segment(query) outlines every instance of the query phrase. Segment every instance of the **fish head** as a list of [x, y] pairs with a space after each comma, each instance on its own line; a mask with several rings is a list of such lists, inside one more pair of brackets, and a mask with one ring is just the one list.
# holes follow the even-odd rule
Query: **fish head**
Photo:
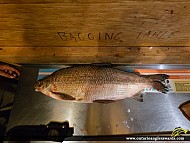
[[48, 83], [43, 81], [44, 80], [40, 80], [36, 81], [36, 83], [34, 85], [35, 91], [38, 91], [43, 92], [44, 90], [48, 90], [46, 89], [50, 86], [49, 85]]

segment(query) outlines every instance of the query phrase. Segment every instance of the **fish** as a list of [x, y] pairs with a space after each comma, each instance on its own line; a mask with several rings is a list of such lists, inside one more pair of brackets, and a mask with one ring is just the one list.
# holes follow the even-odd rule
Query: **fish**
[[74, 66], [60, 69], [45, 77], [41, 79], [36, 81], [34, 85], [35, 90], [57, 100], [72, 101], [83, 103], [110, 103], [127, 98], [131, 98], [139, 101], [143, 101], [143, 90], [146, 88], [153, 88], [163, 93], [169, 92], [167, 86], [165, 86], [164, 81], [170, 77], [166, 74], [146, 75], [141, 75], [137, 73], [132, 73], [108, 66], [83, 65], [76, 65]]

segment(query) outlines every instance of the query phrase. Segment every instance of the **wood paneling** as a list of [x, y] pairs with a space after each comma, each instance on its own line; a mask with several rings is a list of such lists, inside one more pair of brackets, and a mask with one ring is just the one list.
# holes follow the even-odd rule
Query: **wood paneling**
[[189, 63], [189, 57], [190, 35], [190, 1], [186, 0], [161, 0], [157, 1], [151, 0], [146, 1], [142, 0], [91, 0], [87, 1], [83, 0], [30, 0], [26, 1], [20, 0], [15, 1], [7, 0], [0, 0], [0, 59], [7, 62], [22, 63], [76, 63], [80, 62], [84, 63], [97, 62], [134, 63]]

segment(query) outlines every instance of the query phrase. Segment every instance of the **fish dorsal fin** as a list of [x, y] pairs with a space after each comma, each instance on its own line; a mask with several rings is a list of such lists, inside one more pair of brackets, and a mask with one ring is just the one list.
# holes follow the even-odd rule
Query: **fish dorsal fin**
[[101, 99], [103, 100], [94, 100], [93, 103], [102, 103], [106, 104], [116, 102], [113, 100], [105, 100]]
[[141, 91], [136, 94], [132, 96], [133, 99], [140, 102], [143, 102], [143, 96], [144, 94], [142, 89]]
[[58, 92], [52, 92], [58, 99], [63, 100], [75, 100], [77, 98], [75, 98], [70, 95], [64, 93]]

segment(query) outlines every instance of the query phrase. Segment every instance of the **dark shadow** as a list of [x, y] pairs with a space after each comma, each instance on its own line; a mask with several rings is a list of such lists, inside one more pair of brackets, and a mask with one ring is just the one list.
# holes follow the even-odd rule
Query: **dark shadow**
[[23, 125], [17, 126], [12, 128], [6, 133], [5, 140], [12, 141], [53, 141], [60, 142], [64, 141], [65, 138], [73, 136], [74, 132], [74, 128], [73, 127], [69, 127], [69, 122], [67, 121], [63, 122], [50, 122], [49, 124], [45, 125]]

